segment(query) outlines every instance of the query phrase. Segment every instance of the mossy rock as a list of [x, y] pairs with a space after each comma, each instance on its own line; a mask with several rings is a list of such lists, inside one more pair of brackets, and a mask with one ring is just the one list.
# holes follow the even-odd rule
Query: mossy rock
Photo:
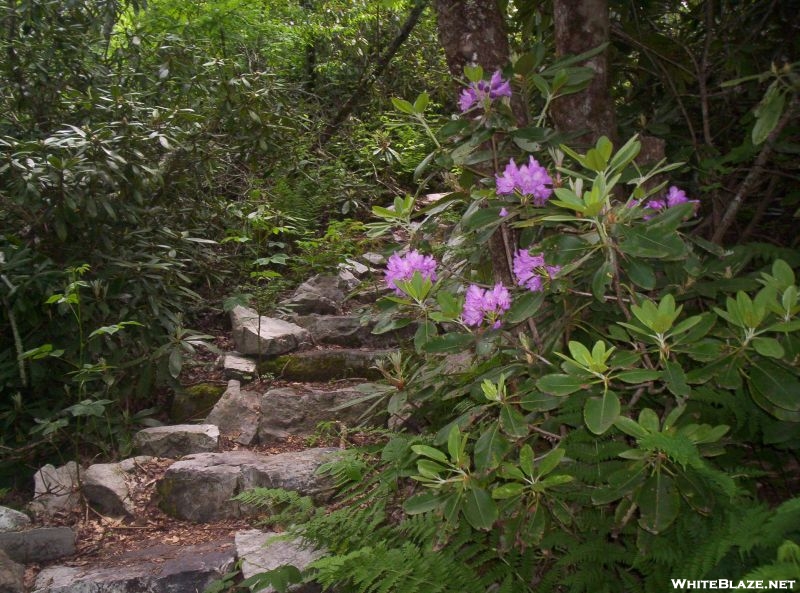
[[381, 375], [374, 367], [378, 360], [387, 356], [392, 351], [388, 350], [366, 350], [339, 349], [302, 352], [285, 355], [261, 362], [259, 366], [260, 375], [270, 374], [277, 378], [293, 381], [322, 382], [341, 379], [356, 378], [364, 378], [370, 380], [380, 379]]
[[203, 418], [208, 414], [226, 390], [226, 383], [200, 383], [185, 387], [175, 393], [170, 412], [170, 417], [173, 422], [180, 423]]

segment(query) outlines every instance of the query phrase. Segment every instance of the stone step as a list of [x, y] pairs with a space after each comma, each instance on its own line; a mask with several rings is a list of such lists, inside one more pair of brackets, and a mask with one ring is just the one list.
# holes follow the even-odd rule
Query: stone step
[[410, 340], [416, 330], [416, 324], [412, 324], [402, 329], [380, 334], [371, 333], [377, 323], [377, 318], [354, 315], [325, 315], [309, 314], [307, 315], [294, 315], [288, 318], [292, 322], [308, 330], [314, 342], [318, 344], [327, 344], [353, 348], [387, 348], [396, 347], [402, 340]]
[[[282, 534], [250, 529], [211, 541], [192, 545], [170, 545], [154, 539], [145, 542], [115, 558], [113, 562], [91, 563], [78, 566], [58, 565], [43, 569], [37, 576], [33, 593], [123, 593], [136, 592], [159, 593], [190, 593], [201, 592], [213, 582], [217, 581], [238, 568], [241, 574], [235, 580], [248, 578], [288, 564], [302, 571], [312, 562], [322, 556], [322, 552], [304, 547], [299, 540], [288, 539]], [[314, 583], [301, 583], [291, 586], [292, 593], [317, 593], [322, 589]], [[271, 586], [260, 590], [267, 593], [275, 591]]]
[[329, 480], [316, 474], [321, 465], [334, 459], [338, 449], [328, 448], [314, 448], [296, 452], [291, 452], [274, 455], [264, 455], [249, 451], [234, 451], [218, 453], [202, 453], [189, 456], [171, 465], [157, 484], [160, 508], [169, 516], [197, 523], [250, 516], [259, 514], [259, 510], [231, 500], [236, 494], [252, 488], [281, 488], [313, 497], [318, 502], [328, 501], [332, 494], [332, 486]]
[[112, 565], [94, 566], [90, 564], [85, 566], [53, 566], [42, 570], [36, 578], [34, 593], [126, 593], [134, 591], [152, 593], [202, 592], [208, 585], [224, 576], [235, 564], [235, 548], [232, 536], [224, 539], [183, 547], [158, 543], [126, 553]]
[[208, 423], [218, 426], [223, 435], [243, 445], [260, 444], [270, 444], [289, 436], [312, 436], [321, 422], [340, 422], [351, 427], [361, 423], [363, 415], [369, 407], [369, 402], [357, 402], [364, 395], [353, 387], [337, 388], [326, 386], [297, 385], [290, 387], [270, 389], [263, 393], [242, 388], [238, 381], [231, 379], [227, 390], [207, 418]]
[[374, 367], [379, 360], [389, 355], [393, 351], [388, 349], [372, 350], [346, 349], [315, 350], [282, 355], [272, 359], [262, 361], [259, 366], [259, 370], [262, 375], [270, 374], [277, 378], [293, 381], [304, 382], [324, 382], [352, 378], [361, 378], [371, 380], [377, 380], [382, 376]]

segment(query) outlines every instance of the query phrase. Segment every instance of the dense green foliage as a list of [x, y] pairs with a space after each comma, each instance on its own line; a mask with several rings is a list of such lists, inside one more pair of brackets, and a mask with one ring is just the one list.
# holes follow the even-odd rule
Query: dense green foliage
[[[550, 3], [506, 2], [513, 59], [503, 73], [530, 113], [523, 126], [504, 100], [483, 102], [459, 116], [429, 10], [381, 77], [371, 81], [371, 69], [415, 3], [400, 0], [206, 1], [11, 0], [0, 7], [0, 463], [3, 481], [60, 455], [126, 454], [132, 428], [153, 421], [169, 389], [179, 389], [185, 360], [212, 338], [191, 328], [226, 305], [250, 299], [265, 310], [290, 283], [363, 248], [417, 249], [437, 260], [437, 278], [413, 276], [379, 304], [382, 331], [417, 324], [413, 342], [379, 366], [387, 381], [362, 386], [364, 397], [394, 429], [325, 468], [343, 490], [335, 510], [315, 510], [308, 499], [270, 490], [242, 494], [247, 504], [265, 504], [273, 523], [298, 523], [302, 536], [330, 551], [301, 577], [350, 591], [660, 591], [679, 578], [794, 578], [799, 570], [800, 508], [796, 499], [800, 412], [797, 221], [798, 189], [796, 2], [612, 2], [611, 54], [620, 141], [603, 138], [584, 154], [570, 149], [570, 134], [553, 131], [548, 109], [557, 96], [580, 91], [593, 74], [573, 56], [555, 60]], [[509, 285], [514, 304], [484, 325], [465, 323], [465, 288], [491, 289], [502, 272], [489, 244], [501, 236], [509, 266], [518, 248], [544, 258], [538, 291]], [[554, 176], [554, 193], [546, 203], [497, 191], [496, 180], [511, 158], [525, 164], [531, 154]], [[330, 140], [323, 132], [361, 83], [369, 89]], [[674, 184], [695, 201], [648, 210]], [[283, 569], [245, 585], [285, 585], [302, 575]], [[639, 152], [663, 139], [669, 160]], [[417, 197], [427, 190], [444, 190], [445, 197], [424, 206]], [[464, 77], [474, 85], [493, 74], [469, 67]]]
[[[641, 170], [635, 163], [641, 145], [634, 137], [616, 151], [605, 137], [584, 155], [568, 149], [546, 127], [517, 128], [508, 106], [494, 102], [442, 127], [430, 163], [463, 170], [457, 190], [433, 205], [416, 211], [413, 199], [397, 199], [392, 210], [376, 206], [375, 235], [401, 227], [413, 247], [438, 255], [437, 280], [417, 273], [379, 304], [385, 317], [377, 332], [417, 322], [412, 351], [395, 357], [383, 368], [388, 383], [361, 387], [397, 425], [424, 429], [401, 431], [380, 445], [330, 466], [336, 480], [346, 485], [342, 508], [309, 518], [306, 507], [298, 533], [333, 553], [313, 564], [307, 578], [351, 591], [662, 591], [673, 578], [753, 578], [752, 574], [798, 575], [795, 551], [800, 534], [796, 476], [785, 464], [797, 464], [800, 380], [796, 362], [800, 345], [800, 291], [795, 274], [799, 254], [775, 247], [724, 250], [692, 233], [698, 225], [692, 201], [654, 211], [646, 204], [664, 191], [672, 164]], [[560, 270], [542, 273], [541, 289], [515, 288], [511, 307], [499, 316], [500, 328], [468, 321], [469, 284], [491, 287], [495, 279], [486, 257], [489, 238], [503, 225], [516, 237], [513, 249], [529, 250]], [[510, 157], [524, 163], [530, 150], [560, 176], [551, 199], [538, 206], [523, 194], [506, 195], [487, 170], [499, 176]], [[427, 100], [423, 94], [414, 103], [396, 99], [395, 105], [418, 122], [424, 120]], [[532, 71], [531, 58], [522, 55], [513, 68], [522, 86]], [[543, 78], [537, 82], [545, 101], [553, 87]], [[441, 221], [458, 219], [441, 241]], [[478, 81], [479, 68], [466, 74]]]
[[[375, 113], [388, 89], [379, 87], [365, 99], [369, 118], [352, 117], [345, 133], [318, 148], [317, 134], [377, 52], [389, 41], [403, 15], [403, 5], [380, 7], [367, 2], [346, 9], [338, 2], [316, 2], [313, 10], [293, 2], [147, 2], [25, 0], [0, 6], [0, 108], [0, 264], [2, 268], [0, 322], [0, 442], [10, 475], [17, 474], [16, 463], [73, 449], [126, 453], [131, 429], [157, 411], [159, 385], [176, 384], [184, 361], [206, 338], [190, 329], [200, 313], [236, 292], [270, 300], [295, 277], [332, 264], [339, 254], [351, 252], [358, 237], [358, 222], [340, 223], [328, 217], [343, 211], [356, 215], [411, 176], [408, 162], [398, 163], [392, 141], [414, 154], [426, 149], [422, 134], [385, 131], [386, 119]], [[392, 73], [393, 92], [407, 91], [417, 67], [429, 73], [425, 82], [437, 87], [442, 67], [430, 17], [410, 39]], [[285, 267], [289, 257], [298, 262], [293, 271]]]

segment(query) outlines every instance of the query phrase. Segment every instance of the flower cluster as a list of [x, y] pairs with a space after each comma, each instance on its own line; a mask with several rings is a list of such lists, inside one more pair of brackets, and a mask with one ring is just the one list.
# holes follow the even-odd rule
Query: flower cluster
[[511, 97], [511, 89], [509, 81], [502, 79], [500, 71], [496, 71], [489, 81], [482, 80], [470, 83], [470, 85], [462, 91], [459, 100], [459, 106], [463, 114], [477, 104], [485, 106], [493, 100], [503, 96], [507, 97]]
[[[658, 199], [650, 200], [645, 206], [646, 209], [653, 210], [659, 212], [687, 202], [697, 204], [699, 200], [689, 200], [685, 192], [677, 187], [672, 185], [669, 189], [665, 199]], [[644, 216], [645, 220], [651, 219], [653, 215]]]
[[543, 254], [535, 255], [531, 255], [527, 250], [516, 252], [513, 259], [513, 271], [519, 286], [522, 286], [533, 292], [540, 292], [543, 288], [543, 278], [551, 279], [555, 277], [561, 270], [560, 266], [554, 266], [546, 265]]
[[396, 294], [400, 295], [404, 294], [403, 290], [396, 285], [397, 281], [406, 281], [411, 279], [415, 272], [419, 272], [422, 277], [434, 281], [436, 280], [436, 260], [431, 256], [425, 256], [421, 254], [416, 250], [412, 250], [403, 256], [395, 253], [389, 258], [385, 275], [385, 279], [388, 287], [394, 290]]
[[512, 158], [506, 167], [503, 174], [496, 177], [496, 191], [498, 195], [513, 194], [515, 190], [522, 194], [523, 198], [532, 197], [534, 206], [543, 206], [552, 194], [552, 179], [545, 168], [540, 165], [531, 155], [528, 165], [517, 166]]
[[467, 290], [465, 302], [462, 314], [462, 321], [469, 326], [480, 326], [486, 318], [495, 330], [501, 326], [500, 316], [511, 307], [511, 298], [508, 290], [501, 283], [497, 283], [493, 289], [482, 289], [476, 285], [470, 285]]

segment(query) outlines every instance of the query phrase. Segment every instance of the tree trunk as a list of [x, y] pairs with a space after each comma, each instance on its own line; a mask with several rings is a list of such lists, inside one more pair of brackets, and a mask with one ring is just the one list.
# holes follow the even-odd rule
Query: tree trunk
[[[439, 40], [444, 50], [449, 70], [455, 78], [462, 78], [464, 66], [477, 63], [489, 74], [506, 66], [509, 61], [509, 46], [504, 14], [500, 10], [496, 0], [437, 0], [435, 5], [437, 13]], [[507, 286], [513, 285], [511, 259], [516, 243], [510, 230], [504, 225], [489, 239], [489, 248], [495, 280], [502, 282]], [[519, 125], [524, 125], [526, 118], [526, 106], [521, 102], [518, 92], [512, 95], [512, 106]], [[486, 171], [488, 175], [497, 171]]]
[[[598, 138], [605, 135], [614, 141], [616, 137], [616, 126], [614, 109], [609, 90], [607, 50], [586, 61], [584, 65], [594, 70], [595, 74], [587, 88], [581, 92], [561, 97], [553, 102], [551, 112], [556, 128], [563, 132], [583, 132], [573, 143], [576, 148], [583, 149], [593, 146]], [[556, 51], [558, 57], [583, 53], [609, 41], [610, 26], [608, 0], [554, 0], [553, 6], [554, 16]]]

